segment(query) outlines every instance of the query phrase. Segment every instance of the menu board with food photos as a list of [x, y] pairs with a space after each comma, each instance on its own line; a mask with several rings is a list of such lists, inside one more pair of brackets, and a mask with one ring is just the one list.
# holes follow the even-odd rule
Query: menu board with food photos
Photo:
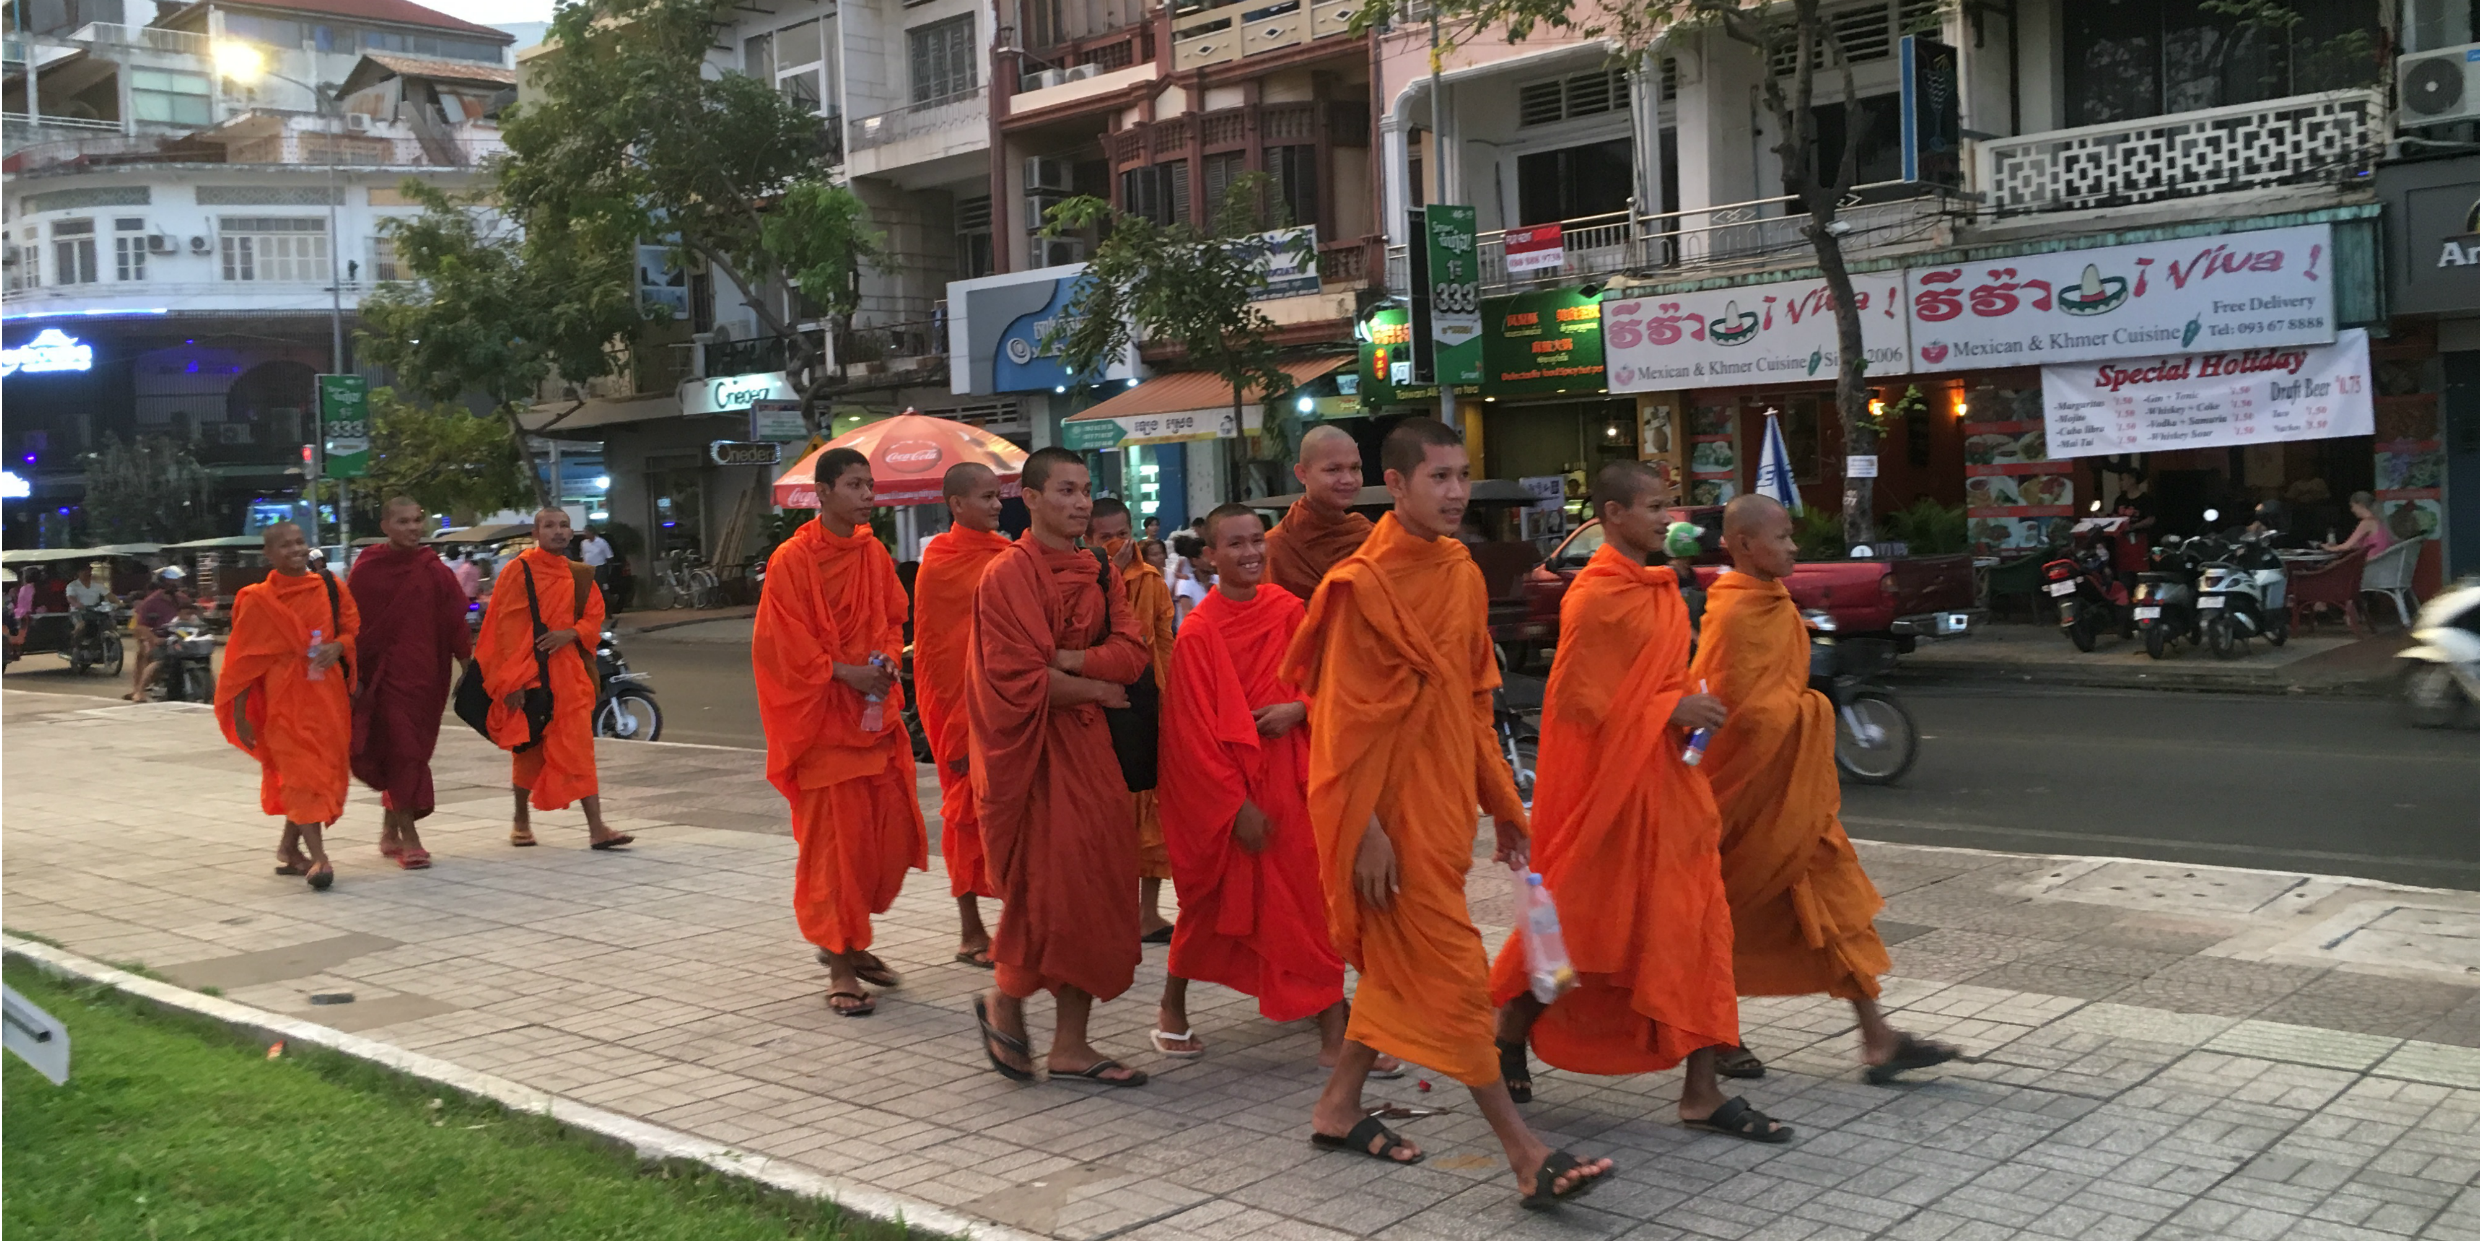
[[2052, 522], [2074, 513], [2073, 463], [2049, 458], [2045, 422], [2036, 418], [2021, 420], [1963, 423], [1967, 518], [1972, 542], [1992, 548], [2032, 547], [2046, 544]]
[[1737, 496], [1736, 407], [1728, 405], [1695, 405], [1691, 410], [1688, 441], [1690, 486], [1689, 503], [1695, 505], [1725, 504]]

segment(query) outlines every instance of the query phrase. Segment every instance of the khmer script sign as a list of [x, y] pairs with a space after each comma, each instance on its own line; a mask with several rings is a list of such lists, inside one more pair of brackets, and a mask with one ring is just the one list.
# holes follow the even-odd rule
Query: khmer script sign
[[[1611, 391], [1623, 393], [1834, 379], [1841, 364], [1833, 302], [1822, 278], [1745, 286], [1655, 297], [1602, 299], [1603, 352]], [[1910, 371], [1900, 272], [1853, 276], [1870, 375], [1898, 375]]]

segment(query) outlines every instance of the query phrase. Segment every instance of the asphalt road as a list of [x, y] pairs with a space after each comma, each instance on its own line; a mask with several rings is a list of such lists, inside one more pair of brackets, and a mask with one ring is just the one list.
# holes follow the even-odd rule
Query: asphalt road
[[[2404, 728], [2383, 700], [2031, 688], [2018, 685], [1902, 688], [1924, 738], [1920, 760], [1898, 788], [1845, 787], [1845, 823], [1855, 837], [1926, 844], [2272, 868], [2480, 891], [2480, 730], [2439, 733]], [[666, 717], [664, 740], [744, 747], [763, 746], [744, 642], [669, 639], [660, 632], [628, 639], [623, 647], [634, 668], [650, 674]], [[1, 683], [13, 688], [108, 695], [117, 691], [98, 676], [75, 677], [48, 654], [12, 664]]]

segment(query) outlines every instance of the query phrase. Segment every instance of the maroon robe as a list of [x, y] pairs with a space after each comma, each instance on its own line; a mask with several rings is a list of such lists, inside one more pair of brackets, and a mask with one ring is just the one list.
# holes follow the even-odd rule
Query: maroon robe
[[472, 655], [465, 593], [453, 574], [430, 547], [402, 551], [389, 544], [366, 548], [355, 561], [347, 581], [363, 619], [357, 653], [359, 692], [354, 700], [351, 768], [354, 776], [383, 794], [383, 806], [420, 818], [430, 814], [435, 802], [430, 766], [455, 667]]

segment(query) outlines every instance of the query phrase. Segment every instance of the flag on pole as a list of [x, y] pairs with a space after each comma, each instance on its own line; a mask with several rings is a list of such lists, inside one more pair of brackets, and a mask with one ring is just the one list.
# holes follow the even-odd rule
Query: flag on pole
[[1803, 508], [1799, 492], [1793, 480], [1787, 449], [1776, 410], [1769, 409], [1766, 414], [1766, 426], [1755, 483], [1755, 492], [1775, 499], [1795, 515], [1801, 513]]

